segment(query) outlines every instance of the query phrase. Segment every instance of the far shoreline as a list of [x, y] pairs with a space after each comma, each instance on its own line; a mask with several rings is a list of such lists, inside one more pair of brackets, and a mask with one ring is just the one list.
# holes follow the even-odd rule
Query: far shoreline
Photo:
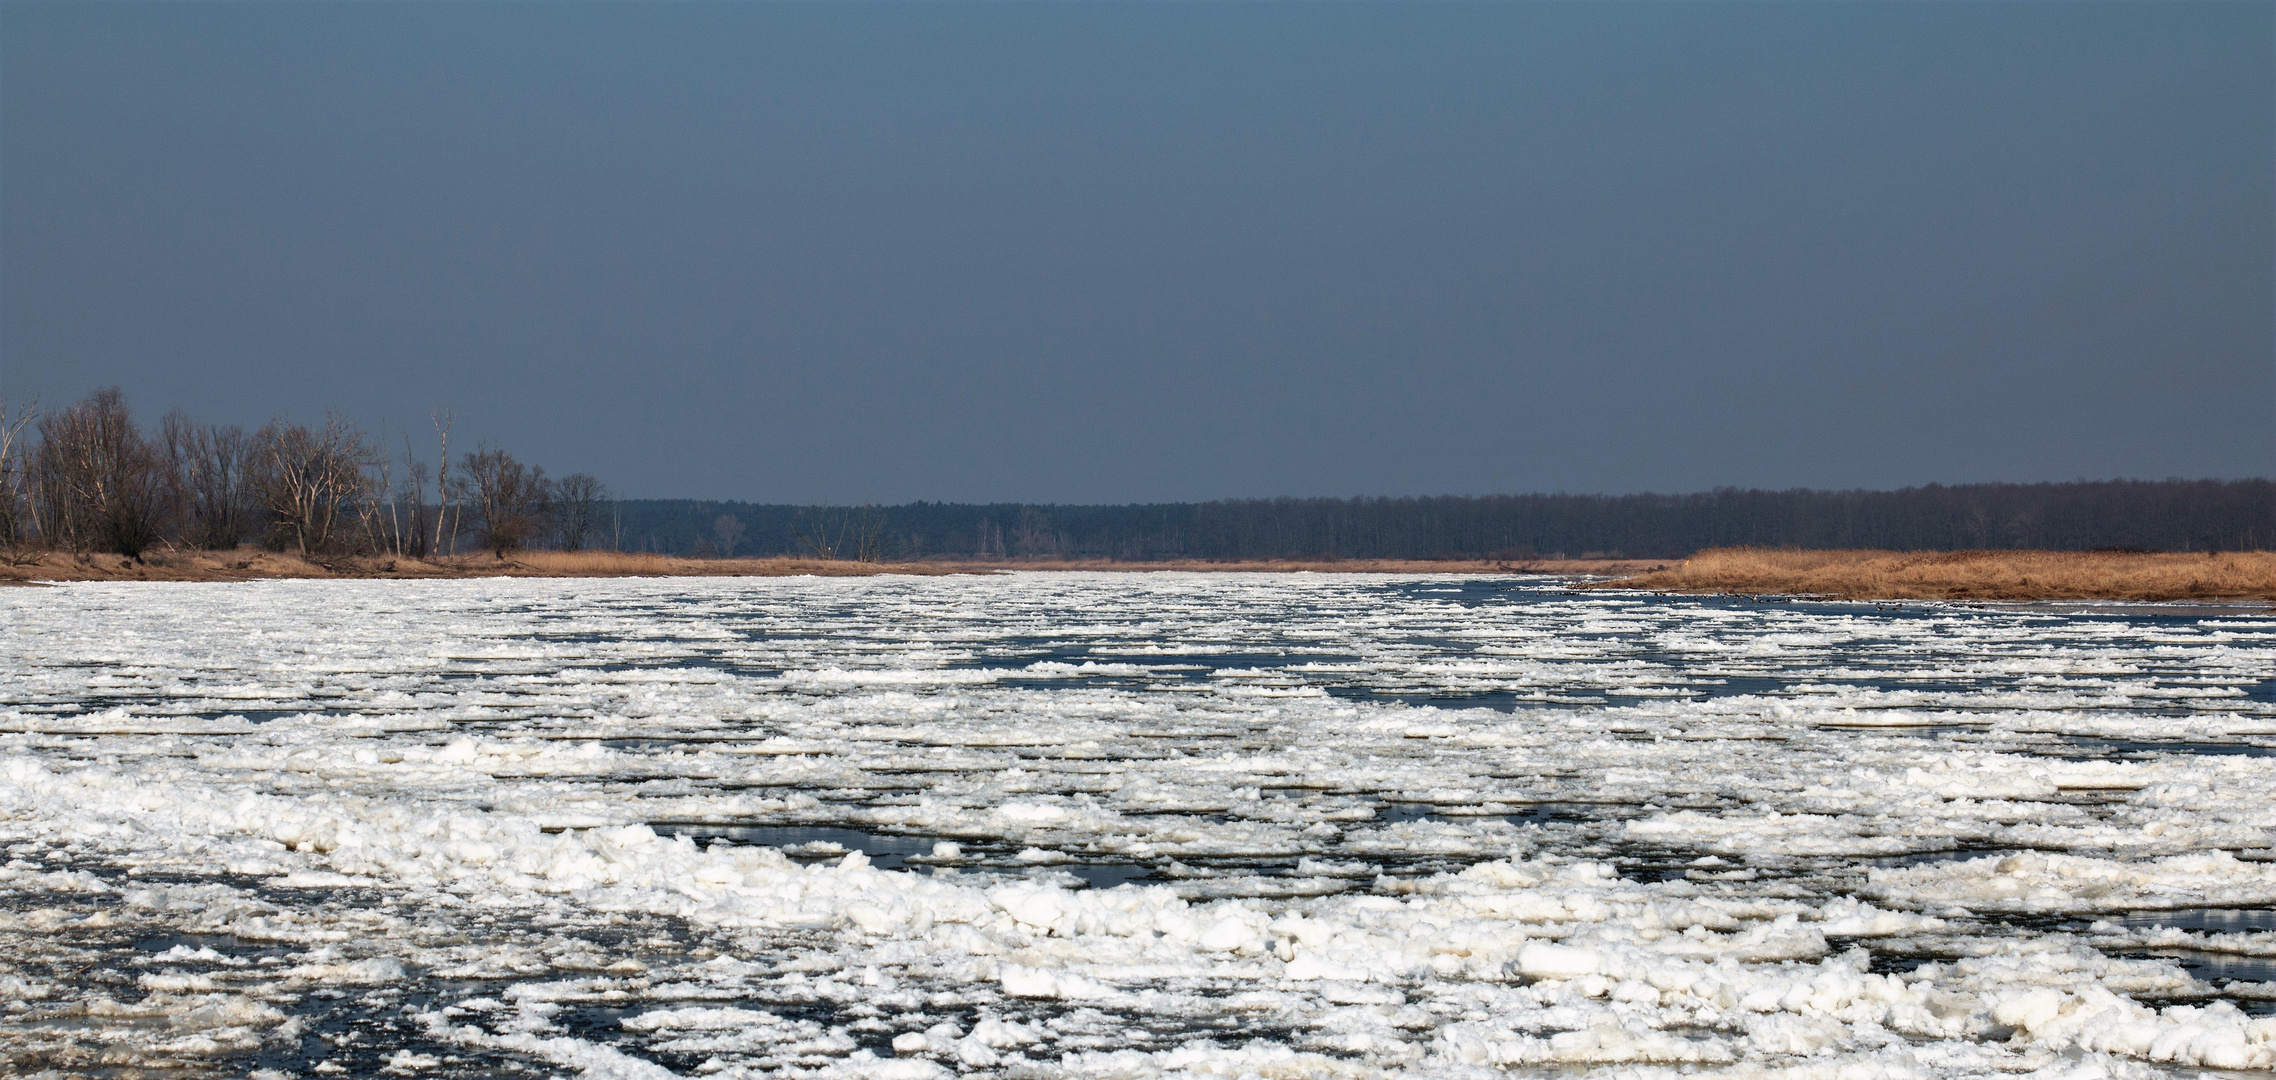
[[1638, 574], [1671, 568], [1673, 559], [1411, 559], [1129, 560], [1024, 558], [992, 559], [931, 558], [896, 562], [867, 562], [782, 556], [757, 558], [699, 558], [607, 551], [521, 551], [499, 558], [488, 553], [417, 559], [389, 556], [303, 557], [297, 554], [242, 547], [234, 551], [147, 551], [140, 560], [104, 553], [27, 552], [11, 560], [0, 559], [0, 585], [94, 581], [213, 582], [301, 579], [416, 580], [500, 577], [567, 578], [637, 577], [946, 576], [1026, 571], [1144, 573], [1181, 572], [1514, 575], [1596, 578]]
[[997, 574], [1016, 571], [1138, 573], [1189, 572], [1518, 576], [1568, 579], [1574, 590], [1878, 601], [2038, 602], [2052, 601], [2269, 605], [2276, 602], [2276, 554], [2265, 552], [2217, 553], [1710, 549], [1684, 559], [1274, 559], [1268, 560], [930, 559], [875, 563], [790, 557], [704, 559], [606, 551], [455, 555], [422, 560], [385, 556], [318, 558], [242, 547], [234, 551], [151, 551], [138, 561], [113, 554], [26, 552], [0, 559], [0, 586], [102, 581], [239, 582], [270, 580], [427, 580], [473, 578], [755, 577]]

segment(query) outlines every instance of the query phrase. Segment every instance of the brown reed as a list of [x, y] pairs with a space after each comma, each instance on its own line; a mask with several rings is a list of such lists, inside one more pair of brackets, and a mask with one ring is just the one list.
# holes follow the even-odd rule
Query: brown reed
[[1907, 552], [1864, 550], [1794, 550], [1722, 548], [1706, 550], [1668, 568], [1593, 585], [1597, 587], [1692, 593], [1812, 595], [1856, 599], [2214, 601], [2219, 600], [2276, 600], [2276, 552], [2186, 553], [2007, 551]]

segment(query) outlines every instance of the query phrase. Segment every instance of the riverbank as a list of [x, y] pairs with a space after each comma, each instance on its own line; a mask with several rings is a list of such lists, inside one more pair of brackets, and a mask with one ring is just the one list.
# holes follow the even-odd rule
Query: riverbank
[[1551, 559], [1521, 560], [1173, 560], [1147, 561], [1023, 559], [978, 560], [942, 558], [876, 563], [791, 557], [702, 559], [619, 552], [519, 552], [501, 560], [487, 553], [418, 560], [385, 556], [314, 559], [248, 548], [222, 552], [149, 552], [139, 561], [106, 554], [26, 553], [0, 557], [0, 585], [50, 581], [238, 581], [311, 578], [412, 579], [491, 577], [759, 577], [984, 574], [1012, 571], [1108, 572], [1391, 573], [1561, 576], [1586, 579], [1576, 587], [1701, 594], [1798, 595], [1867, 600], [1963, 600], [2276, 601], [2276, 554], [2261, 552], [2216, 554], [2010, 551], [1927, 552], [1710, 549], [1683, 560]]
[[1660, 569], [1582, 587], [1704, 594], [1782, 594], [1854, 599], [1987, 600], [2276, 601], [2276, 553], [2160, 553], [2013, 551], [1903, 552], [1860, 550], [1800, 551], [1737, 548], [1706, 550]]
[[1673, 566], [1665, 560], [1367, 560], [1143, 561], [1019, 559], [989, 560], [935, 559], [872, 563], [804, 558], [697, 559], [621, 552], [518, 552], [502, 560], [487, 553], [418, 559], [382, 556], [310, 559], [291, 554], [244, 548], [221, 552], [147, 552], [140, 561], [109, 554], [30, 552], [0, 557], [0, 585], [46, 581], [238, 581], [296, 578], [416, 579], [482, 577], [748, 577], [982, 574], [1010, 571], [1415, 573], [1610, 576], [1643, 574]]

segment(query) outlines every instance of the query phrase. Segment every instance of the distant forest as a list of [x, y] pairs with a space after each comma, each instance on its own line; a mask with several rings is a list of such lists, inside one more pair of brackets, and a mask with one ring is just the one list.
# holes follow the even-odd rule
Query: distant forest
[[2268, 481], [2168, 480], [1930, 486], [1891, 491], [1726, 490], [1686, 495], [1534, 495], [1391, 498], [1285, 498], [1139, 505], [911, 504], [886, 507], [828, 508], [688, 500], [621, 500], [607, 541], [629, 550], [679, 554], [753, 556], [800, 554], [893, 559], [948, 557], [1164, 559], [1377, 558], [1415, 559], [1577, 557], [1669, 558], [1716, 546], [1929, 550], [2030, 549], [2258, 550], [2276, 546], [2276, 485]]
[[820, 507], [685, 500], [624, 500], [590, 474], [555, 477], [491, 444], [453, 455], [451, 414], [435, 411], [431, 464], [407, 430], [399, 454], [335, 412], [318, 426], [277, 419], [253, 432], [169, 412], [153, 430], [136, 423], [119, 391], [109, 388], [57, 410], [0, 403], [0, 555], [46, 549], [136, 556], [151, 548], [233, 549], [245, 540], [314, 557], [376, 555], [415, 558], [477, 550], [609, 548], [701, 557], [793, 555], [878, 562], [929, 558], [1034, 559], [1523, 559], [1566, 557], [1672, 558], [1710, 547], [2222, 551], [2276, 548], [2276, 485], [2267, 480], [2129, 481], [1931, 486], [1891, 491], [1725, 490], [1690, 495], [1539, 495], [1270, 499], [1136, 505], [914, 504], [885, 507]]

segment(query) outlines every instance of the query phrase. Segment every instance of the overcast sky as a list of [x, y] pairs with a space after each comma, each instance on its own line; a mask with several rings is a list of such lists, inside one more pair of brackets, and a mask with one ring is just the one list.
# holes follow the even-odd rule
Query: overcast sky
[[8, 3], [0, 4], [0, 393], [56, 404], [115, 383], [146, 420], [174, 407], [242, 425], [340, 407], [369, 426], [424, 427], [430, 405], [455, 407], [461, 443], [487, 438], [558, 473], [592, 471], [627, 494], [788, 501], [1150, 501], [1262, 495], [1685, 491], [1724, 486], [1888, 487], [1932, 482], [2276, 475], [2276, 88], [2269, 3], [975, 4]]

